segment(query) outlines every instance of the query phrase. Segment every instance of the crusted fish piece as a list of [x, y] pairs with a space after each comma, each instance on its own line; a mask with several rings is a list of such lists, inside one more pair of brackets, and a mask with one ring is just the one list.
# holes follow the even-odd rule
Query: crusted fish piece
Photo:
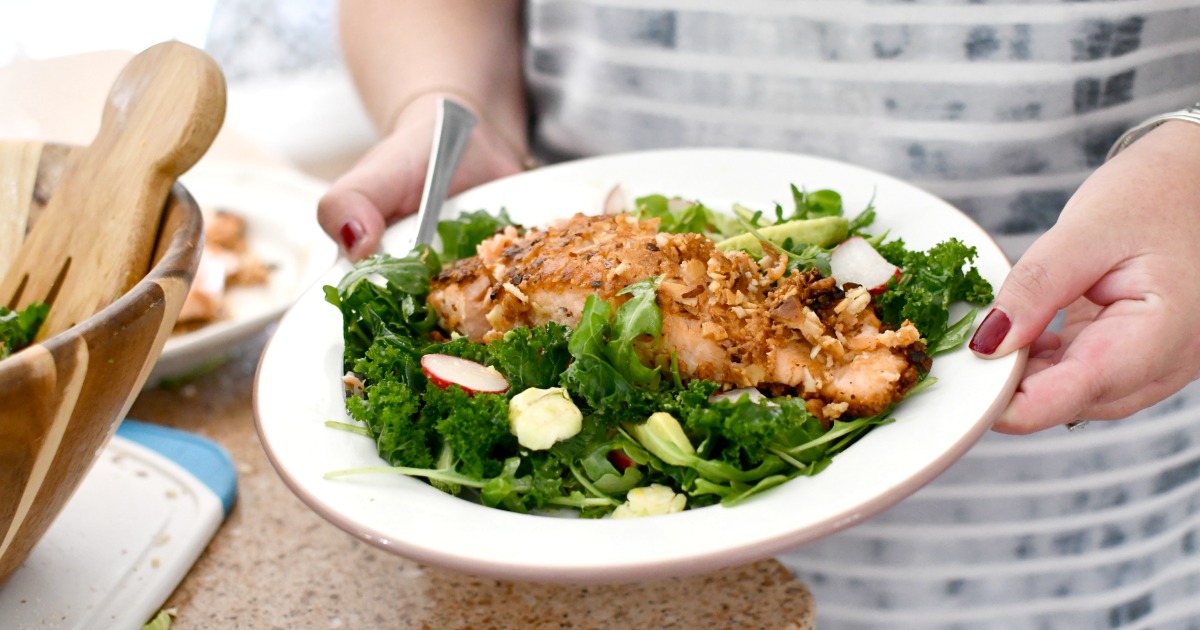
[[522, 233], [512, 226], [481, 244], [477, 256], [455, 262], [434, 277], [429, 300], [444, 328], [480, 341], [489, 341], [514, 328], [554, 322], [575, 327], [587, 298], [593, 294], [618, 306], [627, 298], [617, 294], [632, 283], [661, 275], [657, 298], [664, 318], [661, 340], [638, 350], [645, 361], [665, 366], [675, 357], [682, 377], [713, 380], [729, 387], [755, 387], [775, 395], [803, 396], [812, 412], [825, 420], [873, 415], [902, 397], [930, 364], [918, 331], [909, 321], [891, 330], [879, 320], [869, 292], [853, 284], [841, 287], [815, 270], [787, 272], [787, 256], [767, 245], [760, 261], [741, 251], [723, 252], [703, 235], [659, 233], [657, 220], [640, 221], [629, 214], [594, 216], [578, 215], [545, 228]]

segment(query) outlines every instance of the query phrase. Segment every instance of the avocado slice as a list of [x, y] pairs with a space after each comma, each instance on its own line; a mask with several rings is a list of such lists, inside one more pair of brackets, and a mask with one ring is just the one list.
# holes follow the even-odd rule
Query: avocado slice
[[[789, 237], [794, 245], [804, 245], [815, 244], [826, 248], [831, 247], [845, 240], [849, 234], [849, 220], [843, 217], [828, 216], [812, 219], [796, 220], [769, 226], [758, 229], [758, 233], [772, 243], [781, 246]], [[745, 233], [717, 242], [716, 247], [722, 251], [743, 250], [755, 256], [761, 256], [763, 252], [758, 235], [751, 233]]]

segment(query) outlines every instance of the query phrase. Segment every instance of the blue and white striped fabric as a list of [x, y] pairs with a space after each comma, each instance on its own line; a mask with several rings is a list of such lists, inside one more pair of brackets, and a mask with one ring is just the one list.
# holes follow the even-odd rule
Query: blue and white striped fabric
[[[1049, 226], [1073, 190], [1101, 160], [1120, 132], [1148, 116], [1192, 104], [1200, 97], [1200, 4], [1194, 0], [1063, 1], [937, 0], [738, 0], [535, 0], [529, 4], [526, 73], [536, 104], [535, 140], [539, 151], [552, 159], [644, 148], [683, 146], [748, 146], [824, 155], [890, 173], [950, 200], [998, 236], [1037, 232]], [[1007, 249], [1015, 254], [1027, 240], [1016, 239]]]
[[[992, 232], [1013, 257], [1054, 221], [1064, 203], [1126, 128], [1151, 115], [1200, 101], [1200, 0], [528, 0], [525, 68], [536, 110], [534, 138], [538, 152], [551, 159], [647, 148], [691, 146], [745, 146], [825, 155], [890, 173], [946, 198]], [[1162, 405], [1117, 423], [1093, 423], [1083, 432], [1050, 431], [1026, 437], [989, 436], [936, 482], [876, 519], [782, 557], [815, 592], [821, 628], [1200, 628], [1200, 386], [1191, 386]]]
[[824, 628], [1193, 628], [1200, 627], [1200, 428], [1197, 416], [1200, 387], [1193, 385], [1165, 403], [1118, 423], [1093, 423], [1083, 432], [1050, 431], [1034, 437], [989, 436], [938, 480], [887, 512], [859, 526], [781, 558], [813, 589]]

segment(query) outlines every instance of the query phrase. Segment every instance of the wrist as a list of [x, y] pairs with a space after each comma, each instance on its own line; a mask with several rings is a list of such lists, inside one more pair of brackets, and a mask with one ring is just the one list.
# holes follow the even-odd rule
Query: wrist
[[1145, 120], [1131, 128], [1119, 137], [1110, 149], [1106, 157], [1106, 161], [1111, 159], [1147, 134], [1159, 127], [1169, 122], [1174, 126], [1178, 126], [1177, 121], [1200, 128], [1200, 102], [1190, 107], [1185, 109], [1158, 115]]

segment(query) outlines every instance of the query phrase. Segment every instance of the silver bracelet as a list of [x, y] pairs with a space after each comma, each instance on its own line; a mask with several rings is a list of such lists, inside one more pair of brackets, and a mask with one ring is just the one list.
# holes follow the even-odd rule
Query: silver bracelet
[[1184, 120], [1196, 124], [1200, 124], [1200, 101], [1198, 103], [1186, 109], [1158, 115], [1150, 118], [1131, 128], [1119, 137], [1110, 149], [1105, 159], [1110, 160], [1123, 150], [1158, 126], [1170, 120]]

